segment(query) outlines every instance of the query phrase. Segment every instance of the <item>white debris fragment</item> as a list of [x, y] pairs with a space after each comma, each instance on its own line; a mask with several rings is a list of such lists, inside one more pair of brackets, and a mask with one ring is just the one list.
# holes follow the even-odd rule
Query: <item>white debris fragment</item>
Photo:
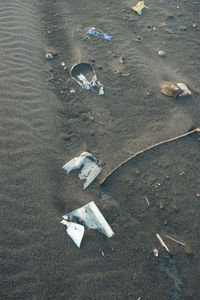
[[[99, 95], [103, 95], [104, 93], [103, 86], [97, 79], [97, 77], [94, 69], [92, 66], [92, 65], [85, 63], [80, 63], [72, 66], [71, 71], [71, 77], [84, 89], [89, 90], [94, 88], [98, 88], [99, 90], [98, 96]], [[89, 79], [86, 78], [88, 77]]]
[[182, 93], [178, 96], [188, 96], [192, 95], [192, 93], [184, 83], [179, 83], [175, 84], [182, 90]]
[[[84, 227], [85, 226], [86, 229], [95, 229], [106, 235], [109, 239], [111, 237], [115, 234], [114, 233], [102, 214], [99, 210], [95, 203], [92, 201], [82, 207], [71, 212], [63, 216], [63, 221], [60, 222], [68, 227], [67, 232], [77, 245], [79, 248], [84, 232], [81, 228], [74, 229], [76, 225]], [[66, 221], [67, 220], [68, 220], [81, 223], [82, 225]], [[73, 228], [72, 226], [71, 224], [73, 224]]]
[[158, 249], [154, 248], [153, 251], [152, 251], [154, 256], [156, 257], [160, 256], [159, 255]]
[[69, 222], [65, 220], [61, 220], [63, 221], [59, 222], [67, 226], [66, 232], [68, 233], [68, 234], [79, 248], [80, 248], [81, 243], [84, 233], [85, 229], [84, 226], [76, 223]]
[[82, 152], [79, 157], [76, 157], [71, 160], [64, 165], [63, 167], [66, 171], [68, 175], [72, 170], [80, 169], [79, 168], [83, 166], [83, 167], [79, 175], [80, 180], [84, 179], [86, 180], [84, 184], [84, 189], [86, 189], [96, 177], [100, 174], [102, 169], [97, 165], [97, 161], [96, 158], [93, 157], [91, 153], [86, 152]]

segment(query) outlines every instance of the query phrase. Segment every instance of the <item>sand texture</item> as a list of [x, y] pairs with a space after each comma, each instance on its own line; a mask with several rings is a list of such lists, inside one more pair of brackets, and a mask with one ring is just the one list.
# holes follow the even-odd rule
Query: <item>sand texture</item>
[[[134, 153], [160, 141], [174, 137], [200, 125], [200, 22], [200, 2], [196, 0], [147, 0], [142, 15], [137, 15], [131, 9], [138, 1], [122, 0], [0, 0], [0, 90], [1, 112], [1, 174], [0, 295], [1, 300], [198, 300], [200, 293], [199, 279], [200, 275], [200, 226], [200, 134], [196, 133], [156, 148], [142, 154], [121, 167], [101, 186], [100, 182], [114, 167]], [[116, 234], [110, 240], [97, 231], [86, 231], [80, 250], [71, 240], [60, 222], [64, 214], [84, 205], [93, 200]], [[85, 151], [93, 153], [103, 170], [97, 179], [85, 190], [76, 170], [67, 175], [62, 167], [67, 161]], [[94, 91], [84, 91], [70, 76], [70, 67], [79, 62], [91, 63], [95, 69], [99, 80], [104, 86], [105, 94], [101, 97]], [[165, 81], [185, 83], [192, 92], [192, 96], [170, 98], [160, 93], [160, 85]], [[92, 26], [113, 36], [113, 40], [109, 41], [86, 35]], [[156, 237], [156, 232], [161, 235], [170, 250], [171, 255], [164, 249]], [[164, 237], [164, 233], [186, 244], [180, 245]], [[48, 61], [45, 55], [48, 50], [58, 54]], [[154, 248], [158, 249], [158, 259], [151, 253]], [[159, 49], [165, 51], [165, 58], [158, 55]], [[124, 56], [124, 64], [119, 64], [120, 56]], [[69, 92], [75, 88], [75, 95]], [[63, 61], [66, 67], [60, 66]]]

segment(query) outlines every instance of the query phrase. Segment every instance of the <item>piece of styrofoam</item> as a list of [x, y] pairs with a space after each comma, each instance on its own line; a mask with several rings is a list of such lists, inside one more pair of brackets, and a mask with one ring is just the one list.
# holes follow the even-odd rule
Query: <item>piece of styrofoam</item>
[[69, 222], [65, 220], [62, 220], [61, 223], [67, 226], [67, 227], [66, 231], [71, 238], [80, 249], [81, 242], [84, 234], [85, 229], [84, 226], [76, 223]]

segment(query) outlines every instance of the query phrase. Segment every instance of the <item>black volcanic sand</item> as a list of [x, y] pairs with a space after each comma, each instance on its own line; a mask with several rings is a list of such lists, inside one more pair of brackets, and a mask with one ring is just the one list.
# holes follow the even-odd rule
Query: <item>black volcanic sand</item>
[[[1, 128], [1, 259], [1, 278], [0, 299], [65, 300], [116, 300], [121, 299], [140, 300], [199, 300], [200, 253], [199, 230], [200, 200], [200, 134], [196, 133], [170, 143], [165, 144], [144, 153], [120, 168], [101, 187], [100, 182], [113, 168], [132, 154], [160, 141], [174, 137], [200, 125], [200, 84], [199, 17], [200, 5], [199, 1], [174, 0], [144, 1], [148, 7], [140, 17], [129, 9], [138, 1], [58, 0], [0, 0], [0, 24]], [[97, 231], [86, 231], [80, 250], [73, 243], [60, 223], [64, 214], [94, 200], [116, 234], [109, 240]], [[103, 171], [87, 190], [83, 190], [83, 183], [79, 180], [77, 171], [67, 175], [61, 165], [83, 151], [89, 151], [98, 158]], [[104, 85], [105, 95], [99, 96], [93, 91], [85, 91], [69, 76], [71, 66], [79, 61], [92, 63], [98, 78]], [[193, 91], [193, 96], [174, 99], [160, 94], [160, 84], [166, 80], [185, 83]], [[110, 42], [87, 35], [87, 29], [94, 27], [114, 36]], [[160, 234], [169, 248], [171, 255], [164, 249], [156, 237], [156, 233]], [[45, 55], [47, 50], [58, 53], [52, 60], [46, 60]], [[166, 238], [164, 233], [186, 244], [180, 245]], [[167, 53], [165, 59], [157, 55], [158, 50], [163, 50]], [[154, 257], [152, 251], [155, 247], [159, 250], [159, 258]], [[118, 64], [121, 54], [125, 59], [124, 64]], [[128, 76], [118, 74], [114, 71], [121, 71]], [[63, 61], [66, 65], [65, 71], [61, 65]], [[72, 95], [70, 89], [75, 89], [76, 93]], [[174, 33], [167, 33], [168, 28]]]

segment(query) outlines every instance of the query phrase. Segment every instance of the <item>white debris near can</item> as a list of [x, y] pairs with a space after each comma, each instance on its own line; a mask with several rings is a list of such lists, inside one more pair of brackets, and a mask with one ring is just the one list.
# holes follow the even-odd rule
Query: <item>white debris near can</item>
[[[62, 219], [61, 223], [67, 226], [67, 230], [66, 230], [69, 236], [71, 237], [79, 248], [84, 234], [84, 229], [95, 229], [106, 235], [109, 239], [111, 237], [115, 234], [114, 233], [110, 226], [107, 222], [102, 214], [96, 205], [93, 201], [92, 201], [82, 207], [71, 212], [63, 216], [64, 221]], [[69, 220], [74, 222], [65, 221]], [[82, 224], [74, 223], [78, 222]]]
[[178, 95], [180, 96], [191, 96], [192, 94], [192, 93], [184, 83], [177, 83], [178, 88], [180, 88], [182, 92], [182, 93]]
[[93, 157], [91, 153], [86, 152], [82, 152], [79, 157], [76, 157], [71, 160], [65, 164], [62, 168], [66, 170], [67, 174], [68, 174], [73, 170], [79, 169], [79, 168], [83, 167], [79, 175], [79, 177], [81, 180], [85, 179], [84, 188], [85, 189], [88, 187], [101, 172], [102, 169], [97, 165], [97, 161], [96, 158]]
[[94, 88], [98, 88], [99, 90], [98, 95], [103, 95], [104, 93], [103, 84], [100, 83], [97, 79], [96, 73], [92, 65], [91, 65], [87, 63], [80, 63], [72, 66], [71, 71], [71, 76], [83, 89], [90, 90]]

